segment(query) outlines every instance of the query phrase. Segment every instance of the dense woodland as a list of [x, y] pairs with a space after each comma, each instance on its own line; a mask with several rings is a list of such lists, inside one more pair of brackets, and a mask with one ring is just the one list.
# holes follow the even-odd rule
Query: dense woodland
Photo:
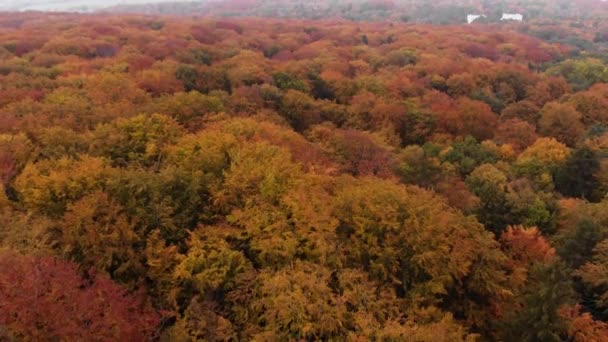
[[507, 25], [434, 26], [422, 24], [268, 19], [213, 19], [114, 15], [0, 14], [0, 340], [13, 341], [249, 341], [608, 341], [608, 69], [594, 25], [561, 25], [561, 33], [588, 38], [589, 48], [540, 38]]

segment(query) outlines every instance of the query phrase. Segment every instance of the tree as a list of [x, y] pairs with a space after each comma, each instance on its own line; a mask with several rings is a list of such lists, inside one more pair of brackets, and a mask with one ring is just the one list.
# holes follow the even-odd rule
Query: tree
[[283, 98], [280, 107], [280, 112], [297, 132], [302, 132], [309, 128], [312, 125], [320, 122], [321, 120], [319, 111], [313, 98], [306, 94], [299, 91], [290, 89], [287, 92]]
[[[48, 113], [48, 120], [57, 124], [61, 124], [71, 128], [80, 130], [84, 128], [88, 128], [97, 123], [100, 117], [94, 117], [92, 101], [89, 94], [79, 89], [65, 88], [59, 88], [46, 95], [43, 101], [41, 111]], [[104, 116], [108, 114], [106, 112]]]
[[70, 259], [86, 269], [94, 268], [98, 270], [108, 272], [113, 279], [126, 283], [138, 281], [143, 274], [143, 266], [139, 257], [140, 252], [137, 246], [141, 244], [141, 238], [135, 230], [135, 226], [125, 214], [123, 209], [105, 193], [99, 192], [86, 196], [75, 203], [69, 205], [59, 225], [61, 232], [61, 238], [59, 242], [65, 255]]
[[81, 134], [71, 129], [54, 126], [42, 130], [37, 137], [37, 143], [39, 150], [39, 158], [44, 159], [59, 159], [63, 157], [70, 158], [75, 158], [80, 154], [87, 153], [89, 141], [88, 137]]
[[261, 339], [275, 337], [290, 339], [328, 339], [343, 336], [345, 332], [342, 323], [342, 317], [345, 313], [345, 306], [339, 302], [332, 290], [328, 285], [331, 273], [328, 269], [321, 266], [304, 262], [297, 262], [294, 266], [275, 272], [268, 270], [262, 272], [258, 277], [250, 306], [253, 314], [259, 318], [255, 321], [260, 327], [253, 337]]
[[586, 91], [577, 93], [572, 95], [569, 100], [575, 107], [582, 115], [582, 121], [586, 126], [590, 126], [596, 124], [604, 125], [608, 123], [608, 115], [605, 111], [605, 109], [608, 105], [608, 94], [606, 94], [605, 85], [603, 84], [598, 84]]
[[548, 69], [547, 72], [552, 75], [561, 75], [572, 85], [574, 90], [582, 90], [587, 89], [595, 83], [604, 82], [604, 83], [608, 81], [608, 70], [602, 61], [592, 58], [586, 58], [584, 59], [569, 59], [564, 61], [559, 64]]
[[188, 242], [188, 253], [180, 257], [173, 273], [173, 281], [175, 285], [181, 292], [176, 298], [191, 298], [195, 296], [208, 297], [215, 293], [224, 293], [233, 289], [235, 285], [235, 279], [238, 275], [247, 271], [252, 267], [249, 261], [240, 251], [233, 250], [222, 236], [222, 231], [227, 229], [223, 227], [202, 227], [192, 235]]
[[583, 116], [572, 106], [567, 104], [561, 104], [556, 102], [552, 102], [545, 105], [542, 110], [539, 122], [539, 131], [543, 134], [555, 138], [569, 146], [574, 146], [578, 140], [582, 137], [584, 131], [584, 127], [581, 121]]
[[463, 96], [467, 96], [476, 88], [476, 83], [473, 77], [468, 73], [459, 74], [450, 76], [447, 80], [446, 84], [448, 88], [447, 93], [454, 97]]
[[426, 109], [420, 108], [420, 106], [412, 102], [406, 102], [406, 113], [404, 118], [402, 118], [403, 123], [398, 132], [401, 139], [402, 146], [413, 144], [417, 144], [421, 145], [425, 143], [430, 136], [436, 129], [436, 120], [435, 115]]
[[519, 155], [514, 165], [515, 171], [519, 174], [528, 176], [538, 185], [548, 190], [553, 190], [553, 177], [559, 168], [566, 164], [571, 152], [569, 148], [563, 144], [552, 138], [540, 138]]
[[180, 64], [175, 71], [175, 77], [182, 82], [185, 91], [188, 92], [195, 90], [205, 94], [207, 94], [214, 90], [227, 91], [231, 91], [232, 87], [231, 81], [228, 77], [227, 71], [217, 67], [203, 66], [195, 66], [184, 64]]
[[[371, 279], [392, 286], [400, 296], [423, 305], [432, 305], [440, 302], [472, 320], [480, 327], [488, 327], [486, 319], [492, 319], [482, 312], [492, 299], [503, 295], [504, 274], [502, 268], [504, 256], [498, 249], [494, 240], [474, 218], [464, 216], [459, 212], [450, 208], [434, 193], [414, 187], [401, 186], [391, 182], [368, 179], [348, 182], [337, 192], [332, 210], [340, 222], [337, 235], [342, 263], [348, 267], [360, 267], [369, 273]], [[460, 291], [476, 293], [480, 296], [458, 299]]]
[[279, 72], [274, 74], [273, 75], [274, 82], [278, 89], [286, 90], [291, 89], [299, 91], [305, 93], [309, 93], [309, 88], [308, 84], [304, 81], [291, 74], [283, 72]]
[[590, 291], [593, 297], [594, 302], [593, 307], [594, 311], [602, 318], [606, 319], [606, 310], [608, 307], [608, 291], [606, 290], [608, 285], [608, 240], [604, 240], [596, 245], [593, 251], [593, 259], [585, 264], [575, 272], [575, 275], [580, 278], [585, 285]]
[[146, 261], [146, 277], [153, 283], [150, 287], [150, 295], [156, 299], [156, 305], [161, 308], [170, 307], [174, 308], [177, 304], [171, 301], [172, 293], [175, 290], [173, 272], [179, 260], [178, 258], [179, 254], [176, 245], [168, 245], [166, 241], [161, 236], [161, 231], [157, 229], [148, 234], [145, 245], [145, 250], [143, 254]]
[[493, 163], [497, 161], [498, 157], [495, 152], [478, 143], [475, 138], [468, 136], [464, 140], [453, 143], [451, 147], [441, 154], [440, 158], [443, 163], [448, 162], [454, 164], [461, 175], [467, 175], [473, 171], [478, 166], [485, 163]]
[[387, 64], [402, 67], [413, 64], [416, 64], [418, 58], [415, 51], [411, 49], [407, 48], [402, 48], [392, 52], [387, 55]]
[[574, 305], [576, 306], [565, 307], [560, 310], [560, 314], [566, 321], [568, 325], [568, 335], [574, 342], [597, 341], [601, 341], [608, 338], [608, 324], [602, 321], [594, 320], [592, 316], [587, 312], [581, 313], [581, 305]]
[[105, 160], [83, 155], [75, 159], [62, 158], [58, 160], [43, 160], [36, 163], [29, 163], [15, 181], [15, 188], [18, 193], [23, 204], [30, 210], [53, 217], [61, 217], [69, 204], [91, 193], [101, 189], [112, 171]]
[[105, 72], [107, 73], [98, 73], [87, 77], [84, 81], [84, 88], [94, 107], [94, 114], [101, 115], [107, 115], [110, 113], [123, 115], [128, 114], [134, 115], [139, 111], [138, 107], [147, 102], [149, 98], [145, 92], [136, 85], [135, 81], [122, 74]]
[[457, 126], [459, 135], [464, 136], [470, 135], [479, 140], [480, 141], [492, 138], [494, 134], [495, 127], [498, 121], [497, 115], [493, 113], [489, 106], [479, 101], [472, 100], [462, 97], [457, 100], [457, 106], [459, 114]]
[[224, 61], [223, 66], [226, 70], [227, 79], [228, 79], [233, 87], [244, 86], [248, 86], [265, 83], [270, 77], [267, 72], [266, 60], [262, 54], [256, 51], [250, 50], [240, 50], [236, 55]]
[[430, 187], [435, 183], [440, 175], [440, 169], [439, 160], [425, 155], [425, 151], [419, 146], [413, 145], [405, 148], [399, 157], [397, 172], [401, 177], [404, 183], [415, 184], [424, 187]]
[[[529, 21], [519, 32], [482, 26], [510, 8], [502, 1], [443, 0], [418, 6], [411, 1], [377, 0], [312, 2], [294, 6], [268, 1], [234, 0], [219, 3], [146, 6], [146, 12], [183, 13], [181, 18], [142, 16], [60, 16], [31, 13], [0, 14], [0, 247], [31, 255], [0, 262], [0, 321], [0, 340], [145, 340], [178, 341], [213, 340], [483, 341], [603, 340], [605, 315], [602, 249], [608, 236], [608, 200], [601, 199], [608, 188], [608, 130], [604, 56], [585, 41], [603, 28], [601, 5], [582, 11], [589, 19], [582, 23]], [[481, 8], [462, 6], [463, 1], [493, 9], [480, 25], [437, 27], [394, 24], [407, 12], [420, 21], [458, 21]], [[521, 10], [533, 17], [545, 10], [567, 18], [580, 5], [560, 2], [544, 8], [523, 4]], [[360, 23], [255, 19], [258, 15], [366, 19]], [[138, 328], [149, 307], [133, 297], [140, 297], [163, 312], [162, 325]], [[189, 18], [201, 9], [213, 16], [248, 13], [254, 17], [231, 20]], [[26, 275], [50, 289], [38, 293], [23, 284]], [[110, 323], [114, 310], [103, 307], [116, 301], [129, 304]], [[38, 264], [31, 272], [22, 266], [24, 258]], [[112, 293], [93, 286], [103, 279]], [[573, 279], [579, 299], [570, 295]], [[36, 320], [18, 315], [37, 312]]]
[[600, 163], [596, 152], [588, 147], [583, 147], [574, 151], [570, 156], [564, 166], [558, 169], [555, 180], [556, 190], [567, 196], [584, 198], [593, 201], [599, 201], [603, 199], [604, 195], [601, 191], [599, 182], [596, 175], [600, 168]]
[[350, 129], [338, 129], [322, 126], [317, 126], [312, 130], [310, 134], [313, 141], [318, 142], [334, 159], [341, 167], [343, 171], [351, 174], [355, 176], [362, 176], [371, 175], [388, 178], [392, 175], [393, 164], [393, 160], [386, 146], [377, 138], [368, 133]]
[[538, 264], [531, 269], [530, 274], [529, 284], [518, 299], [522, 308], [506, 316], [501, 331], [501, 336], [504, 341], [563, 341], [567, 334], [567, 323], [559, 312], [562, 306], [572, 304], [574, 295], [570, 278], [564, 265], [558, 261], [548, 264]]
[[561, 204], [557, 233], [553, 239], [557, 251], [560, 256], [573, 270], [592, 260], [593, 251], [597, 244], [603, 240], [608, 238], [608, 229], [606, 229], [606, 225], [608, 218], [605, 211], [607, 202], [595, 203], [590, 203], [579, 200], [570, 200]]
[[534, 227], [527, 228], [522, 226], [510, 226], [500, 235], [500, 240], [511, 260], [527, 268], [536, 263], [548, 263], [554, 261], [556, 257], [556, 253], [547, 240], [543, 237], [538, 228]]
[[175, 77], [175, 73], [172, 69], [165, 66], [164, 68], [150, 69], [145, 70], [140, 73], [137, 78], [137, 83], [139, 87], [147, 92], [147, 93], [157, 97], [163, 95], [176, 93], [184, 90], [181, 82]]
[[161, 339], [164, 341], [184, 341], [202, 339], [209, 341], [230, 340], [234, 340], [238, 339], [238, 333], [230, 320], [225, 318], [212, 310], [218, 304], [211, 301], [201, 299], [201, 297], [194, 297], [191, 301], [183, 314], [179, 316], [174, 325], [165, 331]]
[[486, 228], [493, 232], [499, 237], [507, 225], [513, 223], [512, 213], [512, 209], [507, 199], [506, 186], [507, 188], [507, 177], [499, 170], [494, 166], [490, 164], [483, 164], [476, 168], [466, 179], [466, 183], [472, 193], [479, 197], [480, 201], [479, 208], [475, 211], [480, 222], [484, 224]]
[[33, 146], [30, 140], [23, 134], [17, 135], [0, 134], [0, 185], [7, 188], [14, 178], [22, 169], [28, 161], [33, 156]]
[[536, 127], [520, 119], [509, 119], [501, 122], [498, 126], [495, 138], [494, 140], [498, 143], [509, 144], [518, 152], [522, 151], [526, 148], [534, 143], [538, 137], [536, 133]]
[[513, 103], [504, 108], [500, 115], [502, 120], [516, 119], [520, 119], [527, 122], [535, 127], [540, 117], [540, 110], [542, 109], [532, 102], [528, 100], [522, 100], [522, 101]]
[[162, 150], [165, 146], [176, 142], [183, 133], [183, 129], [170, 117], [158, 114], [151, 115], [141, 115], [131, 118], [120, 118], [108, 124], [98, 126], [92, 134], [92, 140], [89, 147], [91, 154], [108, 158], [112, 161], [115, 166], [125, 166], [130, 163], [137, 163], [145, 167], [157, 166], [162, 158]]
[[189, 92], [181, 92], [159, 98], [155, 103], [151, 105], [150, 113], [160, 113], [168, 115], [175, 119], [178, 123], [191, 130], [195, 130], [203, 124], [205, 118], [211, 114], [224, 112], [225, 107], [221, 97], [217, 96], [205, 95], [194, 90]]
[[47, 257], [32, 257], [3, 252], [0, 256], [0, 267], [3, 271], [0, 275], [0, 324], [6, 328], [10, 336], [16, 339], [35, 340], [53, 339], [64, 340], [70, 339], [95, 341], [100, 340], [145, 340], [154, 336], [159, 322], [159, 315], [147, 304], [143, 304], [121, 287], [102, 275], [88, 274], [83, 278], [78, 274], [76, 265]]
[[555, 196], [553, 192], [538, 190], [533, 182], [527, 178], [520, 178], [510, 182], [508, 185], [507, 199], [514, 215], [514, 219], [525, 226], [532, 227], [538, 227], [543, 234], [549, 235], [555, 233], [559, 210]]

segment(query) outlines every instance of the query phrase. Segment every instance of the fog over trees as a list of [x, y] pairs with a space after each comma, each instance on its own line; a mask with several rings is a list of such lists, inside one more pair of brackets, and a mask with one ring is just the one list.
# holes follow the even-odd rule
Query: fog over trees
[[[24, 11], [28, 10], [41, 11], [86, 11], [95, 10], [118, 5], [131, 5], [157, 3], [165, 3], [176, 2], [171, 0], [2, 0], [0, 3], [0, 11]], [[189, 0], [180, 0], [180, 2], [189, 2]]]

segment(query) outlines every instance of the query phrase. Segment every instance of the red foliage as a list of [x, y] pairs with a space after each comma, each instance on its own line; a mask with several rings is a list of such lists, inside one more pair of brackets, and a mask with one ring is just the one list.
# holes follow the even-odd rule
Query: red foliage
[[350, 129], [346, 130], [342, 129], [331, 129], [323, 127], [317, 127], [313, 133], [316, 139], [322, 140], [337, 158], [337, 162], [342, 165], [342, 170], [356, 176], [368, 176], [373, 175], [385, 178], [392, 178], [392, 173], [394, 161], [389, 151], [378, 144], [373, 140], [371, 135], [367, 133]]
[[141, 71], [149, 68], [154, 64], [155, 60], [154, 58], [144, 55], [135, 55], [137, 56], [133, 56], [128, 59], [129, 66], [129, 70], [135, 72]]
[[498, 51], [492, 46], [475, 43], [471, 43], [465, 47], [463, 51], [468, 55], [472, 57], [479, 58], [485, 58], [494, 61], [498, 59], [499, 55]]
[[553, 56], [538, 47], [538, 43], [534, 41], [529, 41], [524, 43], [525, 50], [527, 51], [526, 55], [529, 60], [535, 63], [539, 64], [548, 62], [552, 60]]
[[13, 157], [6, 153], [0, 153], [0, 185], [6, 186], [13, 177], [17, 171], [15, 167], [16, 163]]
[[0, 327], [4, 326], [16, 339], [35, 340], [107, 341], [113, 340], [128, 341], [142, 341], [152, 337], [159, 322], [159, 315], [150, 307], [141, 303], [127, 294], [126, 290], [105, 277], [91, 274], [84, 278], [78, 275], [76, 265], [47, 257], [31, 257], [5, 253], [0, 255]]
[[117, 28], [113, 26], [105, 24], [96, 24], [92, 29], [96, 34], [106, 36], [117, 36], [121, 31]]
[[217, 41], [216, 36], [214, 31], [212, 30], [203, 26], [197, 25], [198, 26], [193, 26], [191, 29], [191, 33], [192, 37], [201, 43], [206, 44], [213, 44]]
[[501, 235], [500, 240], [510, 256], [518, 263], [529, 264], [535, 262], [548, 262], [554, 259], [555, 255], [555, 251], [550, 245], [542, 236], [539, 230], [535, 227], [530, 228], [518, 227], [510, 227]]
[[242, 34], [244, 30], [241, 26], [231, 22], [225, 21], [218, 21], [215, 25], [217, 29], [221, 29], [230, 30], [235, 32], [239, 34]]
[[19, 56], [20, 57], [35, 50], [40, 48], [44, 43], [44, 42], [33, 40], [35, 39], [25, 39], [20, 41], [15, 44], [15, 55]]
[[41, 100], [44, 96], [44, 93], [42, 91], [33, 89], [27, 89], [13, 88], [11, 89], [0, 90], [0, 107], [8, 104], [12, 102], [16, 102], [27, 99], [31, 99], [37, 101]]
[[591, 341], [596, 342], [603, 342], [608, 341], [608, 324], [604, 322], [594, 320], [590, 313], [581, 313], [581, 305], [575, 305], [573, 306], [567, 306], [562, 308], [559, 312], [560, 316], [568, 323], [568, 335], [571, 341], [578, 342], [587, 342]]
[[535, 142], [538, 137], [535, 126], [527, 122], [520, 119], [514, 118], [501, 122], [497, 129], [496, 135], [494, 140], [498, 143], [509, 144], [517, 151], [520, 152]]

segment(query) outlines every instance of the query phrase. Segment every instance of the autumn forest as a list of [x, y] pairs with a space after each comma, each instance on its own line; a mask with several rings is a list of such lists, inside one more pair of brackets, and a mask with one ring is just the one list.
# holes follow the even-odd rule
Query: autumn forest
[[442, 25], [406, 20], [401, 13], [378, 20], [363, 18], [241, 17], [153, 14], [0, 13], [0, 341], [524, 341], [608, 342], [608, 35], [607, 4], [602, 9], [584, 17], [557, 20], [543, 16], [519, 23], [483, 22]]

